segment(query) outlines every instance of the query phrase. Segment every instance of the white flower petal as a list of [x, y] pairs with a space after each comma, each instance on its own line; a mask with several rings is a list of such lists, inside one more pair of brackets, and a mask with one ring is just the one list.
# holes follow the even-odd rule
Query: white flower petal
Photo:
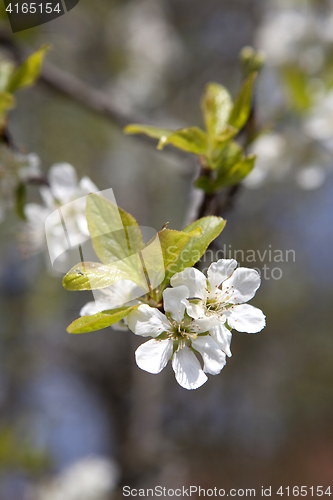
[[112, 285], [109, 287], [102, 289], [94, 291], [94, 296], [96, 300], [100, 300], [108, 303], [108, 309], [111, 309], [125, 305], [134, 305], [139, 302], [133, 300], [137, 297], [144, 295], [144, 291], [139, 288], [137, 284], [130, 280], [121, 280]]
[[201, 318], [195, 320], [191, 325], [192, 330], [198, 333], [203, 333], [209, 331], [221, 323], [221, 319], [217, 316], [216, 315], [212, 315], [210, 316], [205, 316]]
[[77, 213], [75, 217], [75, 221], [78, 229], [80, 233], [86, 236], [88, 236], [90, 235], [88, 227], [87, 219], [86, 218], [85, 212], [83, 209], [83, 213]]
[[183, 300], [183, 304], [185, 304], [187, 310], [187, 314], [192, 318], [196, 319], [204, 317], [206, 313], [206, 308], [202, 300], [198, 304], [190, 303], [187, 299]]
[[192, 347], [196, 350], [202, 355], [204, 363], [204, 372], [209, 373], [215, 375], [219, 374], [226, 363], [226, 355], [212, 338], [208, 335], [206, 336], [198, 337], [196, 340], [192, 341]]
[[258, 272], [252, 269], [244, 268], [239, 268], [234, 271], [231, 277], [222, 283], [222, 291], [227, 294], [226, 301], [230, 303], [243, 303], [248, 301], [252, 299], [260, 285], [261, 281], [260, 276]]
[[34, 203], [27, 203], [24, 207], [24, 213], [26, 218], [28, 222], [33, 224], [36, 225], [42, 225], [44, 230], [44, 224], [46, 219], [49, 214], [50, 213], [48, 209], [38, 204]]
[[184, 317], [185, 305], [182, 301], [189, 296], [189, 290], [186, 286], [182, 285], [174, 288], [167, 288], [163, 293], [163, 300], [164, 310], [171, 313], [172, 318], [180, 324]]
[[68, 163], [58, 163], [53, 165], [50, 169], [48, 176], [53, 196], [62, 203], [66, 203], [70, 201], [74, 191], [77, 186], [77, 176], [76, 171], [74, 167]]
[[54, 198], [51, 191], [49, 187], [43, 186], [39, 188], [39, 190], [41, 197], [45, 205], [51, 210], [56, 210], [57, 206], [56, 206]]
[[130, 312], [127, 318], [129, 327], [135, 334], [140, 335], [144, 337], [149, 336], [156, 337], [160, 335], [163, 331], [167, 331], [170, 327], [166, 317], [158, 309], [150, 307], [149, 305], [143, 304], [138, 307], [137, 309]]
[[220, 286], [221, 283], [231, 276], [233, 272], [237, 266], [237, 261], [233, 259], [221, 259], [216, 262], [212, 263], [208, 269], [207, 276], [208, 276], [208, 280], [212, 288], [212, 289]]
[[25, 182], [27, 182], [29, 178], [32, 178], [37, 177], [41, 175], [40, 166], [40, 160], [39, 158], [36, 154], [32, 153], [30, 154], [22, 157], [23, 166], [19, 168], [18, 174], [20, 179]]
[[232, 333], [223, 325], [225, 324], [220, 324], [209, 331], [211, 336], [219, 347], [225, 352], [228, 357], [231, 357], [232, 355], [230, 348], [231, 341], [232, 337]]
[[194, 268], [186, 268], [183, 272], [177, 273], [171, 278], [170, 283], [173, 287], [177, 287], [182, 285], [186, 285], [189, 290], [190, 297], [186, 298], [195, 298], [205, 299], [207, 292], [206, 290], [207, 286], [207, 282], [206, 278], [204, 274], [198, 270]]
[[99, 301], [98, 300], [94, 301], [91, 301], [87, 303], [81, 308], [80, 312], [80, 316], [93, 315], [103, 311], [106, 310], [110, 309], [110, 307], [108, 303], [103, 301]]
[[190, 390], [195, 389], [203, 385], [207, 381], [207, 377], [203, 371], [201, 367], [200, 363], [193, 352], [186, 346], [175, 353], [172, 360], [172, 366], [175, 373], [175, 377], [178, 383], [184, 388]]
[[171, 357], [173, 352], [173, 344], [172, 340], [156, 340], [152, 339], [138, 347], [135, 353], [136, 363], [141, 369], [154, 374], [160, 373], [166, 365]]
[[99, 192], [99, 190], [96, 185], [92, 182], [90, 178], [86, 176], [85, 176], [80, 180], [79, 185], [79, 187], [81, 191], [81, 196], [84, 195], [90, 194], [91, 193], [95, 193]]
[[240, 332], [256, 333], [262, 330], [265, 326], [265, 316], [261, 310], [253, 306], [247, 304], [243, 304], [234, 307], [225, 313], [229, 325], [233, 328]]

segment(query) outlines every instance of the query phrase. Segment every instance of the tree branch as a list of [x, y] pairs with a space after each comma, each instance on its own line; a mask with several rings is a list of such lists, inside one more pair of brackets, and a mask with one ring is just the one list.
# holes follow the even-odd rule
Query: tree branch
[[[48, 88], [92, 111], [95, 112], [116, 124], [122, 128], [129, 123], [148, 123], [147, 117], [132, 115], [122, 111], [112, 103], [111, 96], [104, 92], [92, 88], [74, 76], [52, 64], [45, 61], [38, 81]], [[205, 193], [203, 197], [199, 200], [193, 190], [192, 197], [193, 199], [188, 213], [186, 222], [189, 223], [201, 217], [208, 215], [219, 215], [232, 208], [236, 194], [239, 190], [239, 186], [234, 186], [227, 191], [226, 197], [223, 203], [219, 203], [219, 199], [218, 193], [209, 194]], [[0, 31], [0, 44], [10, 51], [11, 53], [18, 62], [24, 61], [24, 55], [8, 34]], [[146, 136], [140, 136], [141, 139], [151, 142]], [[201, 164], [201, 171], [205, 171], [205, 166]]]
[[126, 124], [148, 121], [141, 116], [136, 116], [125, 113], [119, 110], [112, 102], [111, 96], [101, 91], [93, 89], [72, 75], [50, 63], [44, 61], [42, 72], [39, 81], [50, 89], [64, 96], [69, 98], [112, 121], [123, 128]]
[[[193, 210], [192, 208], [192, 217], [199, 218], [210, 215], [219, 215], [224, 217], [226, 213], [233, 209], [236, 198], [240, 191], [242, 184], [240, 183], [224, 189], [225, 197], [221, 200], [221, 192], [205, 193], [201, 200], [201, 204]], [[255, 104], [253, 101], [251, 112], [248, 121], [243, 129], [237, 135], [238, 138], [243, 138], [244, 148], [245, 151], [256, 135], [257, 125]], [[205, 166], [199, 158], [200, 168], [200, 175], [208, 175], [212, 174], [212, 171], [207, 170]], [[193, 222], [195, 219], [189, 221]]]
[[[111, 96], [104, 92], [92, 88], [74, 76], [63, 70], [51, 63], [44, 61], [40, 77], [38, 81], [48, 88], [78, 103], [88, 109], [101, 115], [122, 127], [129, 123], [143, 123], [147, 122], [147, 118], [141, 116], [129, 114], [124, 112], [112, 103]], [[10, 35], [3, 31], [0, 31], [0, 45], [10, 52], [14, 58], [19, 64], [26, 58], [25, 51], [21, 50], [13, 40]]]

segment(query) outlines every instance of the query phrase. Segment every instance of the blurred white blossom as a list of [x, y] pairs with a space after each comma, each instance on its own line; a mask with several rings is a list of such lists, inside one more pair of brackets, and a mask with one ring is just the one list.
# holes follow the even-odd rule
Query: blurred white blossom
[[27, 222], [23, 228], [19, 238], [22, 253], [26, 256], [30, 256], [41, 251], [47, 251], [52, 263], [58, 258], [66, 260], [66, 251], [90, 238], [85, 213], [86, 195], [99, 190], [87, 176], [78, 181], [76, 172], [73, 166], [67, 163], [61, 163], [51, 166], [48, 177], [49, 186], [40, 188], [40, 193], [45, 205], [29, 203], [24, 206]]
[[[163, 98], [165, 94], [167, 79], [172, 75], [176, 68], [181, 69], [180, 63], [183, 59], [183, 48], [180, 38], [168, 20], [164, 3], [159, 0], [139, 0], [130, 4], [122, 11], [122, 22], [118, 24], [116, 16], [110, 23], [110, 37], [112, 37], [112, 45], [117, 44], [121, 40], [126, 50], [127, 58], [126, 68], [121, 71], [112, 86], [111, 92], [115, 102], [119, 102], [123, 108], [139, 107], [146, 104], [153, 105]], [[123, 27], [120, 33], [117, 24]]]
[[299, 171], [296, 176], [296, 180], [298, 184], [302, 189], [306, 190], [310, 190], [319, 188], [325, 181], [326, 176], [325, 169], [318, 165], [312, 165], [314, 166], [309, 166]]
[[333, 2], [331, 2], [331, 8], [329, 14], [324, 18], [321, 30], [320, 31], [321, 37], [323, 41], [324, 42], [328, 43], [332, 43], [333, 41], [333, 13], [332, 9], [333, 5]]
[[256, 163], [254, 168], [250, 174], [244, 179], [244, 185], [249, 188], [257, 188], [262, 186], [266, 182], [269, 177], [277, 177], [281, 176], [281, 173], [285, 173], [287, 164], [284, 157], [286, 150], [286, 144], [283, 136], [277, 133], [273, 133], [261, 136], [255, 141], [251, 147], [251, 153], [257, 155]]
[[14, 207], [16, 198], [16, 191], [20, 183], [24, 183], [41, 175], [40, 166], [40, 161], [37, 155], [32, 153], [27, 155], [15, 152], [5, 145], [1, 145], [0, 148], [0, 223], [4, 219], [5, 211]]
[[60, 475], [41, 485], [35, 488], [31, 492], [29, 500], [110, 500], [110, 495], [117, 485], [119, 475], [117, 466], [112, 460], [102, 457], [95, 456], [82, 459], [64, 470]]
[[304, 123], [304, 130], [307, 135], [313, 139], [319, 141], [332, 152], [333, 150], [333, 91], [331, 90], [313, 109]]
[[305, 10], [293, 10], [288, 8], [281, 10], [272, 9], [268, 12], [261, 27], [257, 32], [256, 45], [265, 52], [268, 64], [274, 65], [283, 64], [294, 60], [299, 54], [300, 45], [304, 42], [304, 38], [309, 37], [317, 31], [317, 25], [315, 19], [310, 13]]

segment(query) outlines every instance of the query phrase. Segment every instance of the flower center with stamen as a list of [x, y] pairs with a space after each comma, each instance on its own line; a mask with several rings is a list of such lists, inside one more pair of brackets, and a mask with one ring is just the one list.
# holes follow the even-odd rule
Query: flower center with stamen
[[175, 321], [171, 321], [169, 320], [170, 325], [170, 329], [168, 333], [168, 337], [174, 340], [180, 341], [183, 340], [183, 341], [187, 339], [193, 339], [193, 340], [197, 338], [197, 333], [192, 330], [190, 325], [185, 326], [184, 321], [180, 323], [179, 323]]
[[206, 303], [207, 314], [209, 315], [209, 313], [216, 315], [221, 316], [229, 309], [234, 305], [228, 302], [230, 298], [230, 294], [229, 290], [223, 291], [217, 290], [213, 292], [208, 292], [208, 297]]

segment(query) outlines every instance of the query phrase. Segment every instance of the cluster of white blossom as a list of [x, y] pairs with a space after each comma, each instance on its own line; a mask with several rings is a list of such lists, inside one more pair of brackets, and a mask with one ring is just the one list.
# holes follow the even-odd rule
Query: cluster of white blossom
[[76, 171], [73, 166], [67, 163], [60, 163], [51, 166], [48, 176], [48, 186], [40, 187], [40, 192], [44, 205], [29, 203], [25, 205], [24, 212], [27, 220], [19, 237], [22, 253], [26, 256], [30, 256], [44, 250], [48, 252], [52, 262], [58, 257], [65, 259], [67, 250], [89, 239], [89, 234], [85, 212], [86, 195], [99, 190], [87, 176], [78, 181]]
[[[258, 137], [253, 143], [250, 148], [251, 153], [257, 155], [256, 163], [254, 168], [248, 176], [244, 179], [243, 184], [250, 189], [256, 189], [261, 187], [268, 182], [283, 182], [287, 178], [294, 181], [301, 189], [308, 190], [318, 189], [325, 181], [327, 172], [331, 167], [331, 160], [330, 155], [323, 150], [319, 151], [315, 149], [308, 159], [306, 152], [312, 147], [309, 143], [308, 137], [300, 130], [296, 130], [291, 127], [286, 127], [278, 132], [274, 132]], [[329, 139], [328, 124], [323, 122], [322, 127], [326, 127], [326, 132], [327, 148]], [[333, 134], [331, 131], [332, 139], [333, 142]]]
[[[279, 131], [257, 139], [252, 146], [252, 152], [259, 156], [255, 167], [244, 183], [249, 188], [260, 187], [270, 180], [282, 180], [287, 178], [295, 181], [298, 186], [306, 190], [319, 188], [324, 182], [327, 172], [333, 167], [329, 155], [333, 148], [333, 100], [330, 81], [326, 79], [330, 72], [330, 68], [333, 51], [333, 2], [329, 1], [320, 4], [311, 0], [268, 0], [265, 5], [265, 13], [261, 24], [256, 34], [256, 46], [266, 54], [266, 65], [261, 77], [261, 107], [265, 121], [279, 120]], [[300, 124], [296, 133], [296, 126], [291, 135], [289, 103], [295, 99], [295, 94], [304, 95], [305, 102], [304, 108], [299, 116]], [[307, 155], [302, 154], [306, 149]]]
[[325, 46], [329, 46], [333, 40], [332, 30], [333, 24], [332, 3], [328, 6], [326, 14], [311, 1], [305, 1], [301, 3], [297, 0], [288, 0], [287, 2], [279, 0], [271, 0], [266, 3], [266, 13], [262, 24], [257, 33], [256, 43], [266, 54], [268, 64], [274, 66], [297, 62], [301, 64], [302, 68], [311, 75], [320, 69], [324, 63], [325, 53]]
[[[208, 267], [208, 280], [202, 272], [194, 268], [187, 268], [171, 277], [171, 287], [163, 291], [163, 313], [157, 308], [144, 303], [128, 314], [127, 321], [128, 327], [137, 335], [153, 338], [140, 346], [135, 353], [137, 365], [142, 369], [153, 374], [161, 372], [171, 358], [177, 382], [186, 389], [196, 389], [207, 381], [206, 373], [214, 375], [218, 374], [226, 364], [226, 357], [231, 355], [230, 346], [233, 328], [240, 332], [257, 333], [265, 327], [265, 317], [261, 310], [245, 303], [252, 299], [260, 285], [260, 275], [254, 270], [246, 268], [237, 268], [237, 262], [232, 259], [221, 259]], [[81, 315], [89, 314], [119, 306], [119, 298], [126, 304], [132, 299], [132, 293], [136, 284], [122, 281], [113, 286], [113, 290], [119, 290], [111, 295], [104, 291], [104, 300], [100, 300], [96, 303], [88, 303], [81, 311]], [[200, 354], [203, 360], [203, 369], [197, 355]]]
[[118, 14], [114, 12], [108, 24], [110, 28], [109, 35], [112, 46], [116, 48], [120, 42], [126, 47], [127, 55], [127, 65], [118, 75], [112, 85], [111, 94], [115, 102], [121, 103], [122, 109], [140, 108], [144, 105], [156, 104], [165, 97], [166, 87], [166, 80], [170, 78], [176, 68], [181, 71], [184, 65], [182, 41], [168, 20], [167, 10], [163, 1], [159, 0], [138, 0], [122, 8], [119, 14], [121, 18], [119, 23]]
[[36, 487], [31, 490], [29, 499], [34, 500], [108, 500], [113, 491], [117, 485], [118, 477], [118, 470], [114, 462], [106, 458], [97, 456], [95, 457], [88, 457], [80, 460], [71, 465], [56, 477]]
[[27, 155], [21, 153], [15, 152], [5, 145], [1, 145], [0, 148], [0, 222], [2, 222], [4, 218], [6, 210], [14, 208], [16, 196], [16, 192], [21, 182], [24, 183], [31, 179], [37, 178], [41, 175], [40, 168], [40, 162], [38, 156], [32, 153]]
[[255, 167], [243, 181], [244, 185], [249, 188], [256, 188], [260, 187], [270, 178], [277, 179], [283, 177], [287, 168], [289, 167], [286, 156], [286, 142], [283, 135], [276, 132], [260, 136], [253, 144], [251, 148], [251, 153], [257, 156]]
[[325, 96], [311, 111], [304, 124], [304, 129], [306, 134], [313, 139], [317, 140], [325, 146], [329, 152], [333, 153], [333, 90], [330, 90]]

